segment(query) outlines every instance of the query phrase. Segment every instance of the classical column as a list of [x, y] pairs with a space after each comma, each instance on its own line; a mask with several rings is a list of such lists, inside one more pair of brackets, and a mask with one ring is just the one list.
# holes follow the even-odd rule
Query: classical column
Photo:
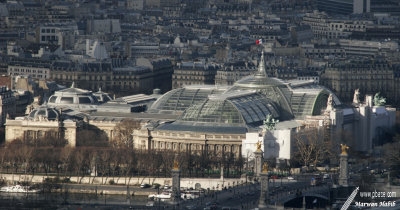
[[174, 166], [172, 170], [172, 193], [171, 198], [173, 203], [175, 203], [179, 201], [180, 199], [180, 171], [178, 162], [175, 159], [174, 164]]
[[257, 149], [254, 153], [255, 159], [254, 170], [256, 177], [260, 177], [261, 170], [263, 162], [262, 154], [263, 152], [261, 149], [261, 142], [257, 142]]
[[268, 173], [268, 167], [266, 162], [264, 162], [262, 172], [261, 170], [260, 177], [260, 185], [261, 189], [260, 190], [260, 196], [259, 201], [258, 208], [263, 209], [267, 207], [268, 203], [268, 186], [269, 182]]
[[256, 151], [255, 153], [254, 151], [255, 159], [255, 168], [254, 170], [256, 177], [260, 177], [261, 170], [262, 164], [262, 151]]
[[340, 165], [339, 172], [340, 170], [339, 179], [339, 185], [347, 187], [348, 185], [348, 181], [349, 177], [348, 172], [348, 158], [347, 149], [349, 149], [350, 148], [346, 145], [341, 144], [342, 153], [340, 155]]

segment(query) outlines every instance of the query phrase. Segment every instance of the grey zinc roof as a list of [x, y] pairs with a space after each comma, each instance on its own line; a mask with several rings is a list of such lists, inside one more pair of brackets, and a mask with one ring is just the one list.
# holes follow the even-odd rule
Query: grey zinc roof
[[197, 124], [191, 123], [165, 123], [167, 124], [163, 124], [156, 128], [156, 130], [160, 130], [179, 131], [198, 132], [207, 133], [221, 133], [240, 134], [244, 134], [247, 132], [247, 128], [242, 126], [216, 126], [211, 123], [195, 123]]

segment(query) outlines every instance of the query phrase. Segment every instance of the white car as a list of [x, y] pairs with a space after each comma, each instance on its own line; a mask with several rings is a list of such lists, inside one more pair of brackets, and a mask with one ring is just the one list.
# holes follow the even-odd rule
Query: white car
[[289, 180], [294, 180], [294, 177], [290, 176], [286, 178]]

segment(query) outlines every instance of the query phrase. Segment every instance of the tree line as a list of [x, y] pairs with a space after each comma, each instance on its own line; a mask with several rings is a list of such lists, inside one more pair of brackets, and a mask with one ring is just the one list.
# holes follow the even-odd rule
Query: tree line
[[10, 173], [56, 175], [62, 177], [78, 176], [81, 177], [92, 175], [100, 176], [105, 178], [119, 176], [129, 177], [138, 176], [170, 177], [174, 161], [178, 160], [182, 177], [219, 177], [219, 170], [224, 167], [225, 177], [239, 177], [243, 170], [244, 161], [241, 157], [237, 158], [227, 155], [216, 154], [212, 152], [193, 153], [187, 152], [176, 153], [168, 150], [142, 150], [134, 149], [131, 137], [131, 133], [137, 126], [136, 122], [130, 121], [122, 121], [118, 127], [118, 132], [113, 140], [109, 141], [95, 130], [85, 130], [80, 133], [77, 140], [79, 143], [77, 147], [69, 147], [66, 140], [62, 136], [50, 135], [46, 135], [40, 138], [29, 138], [17, 139], [0, 147], [0, 170], [4, 173]]

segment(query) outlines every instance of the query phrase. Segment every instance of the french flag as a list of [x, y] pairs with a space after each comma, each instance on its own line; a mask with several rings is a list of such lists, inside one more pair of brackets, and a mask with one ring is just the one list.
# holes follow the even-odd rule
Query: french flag
[[262, 44], [262, 39], [258, 39], [257, 41], [256, 39], [256, 43], [257, 45]]

